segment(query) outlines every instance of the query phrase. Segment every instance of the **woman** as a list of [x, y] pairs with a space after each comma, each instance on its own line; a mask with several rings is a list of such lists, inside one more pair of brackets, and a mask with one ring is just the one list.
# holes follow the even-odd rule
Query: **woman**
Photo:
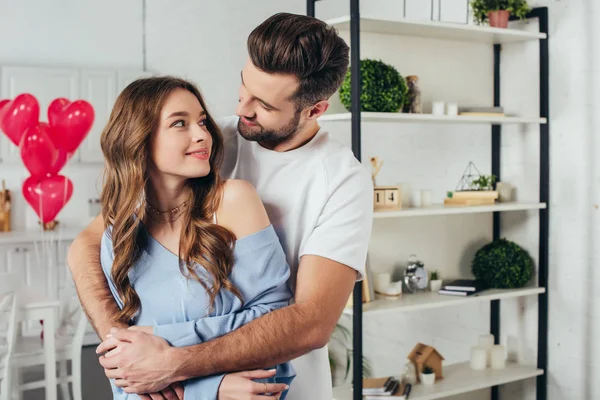
[[[119, 95], [100, 140], [106, 161], [105, 180], [101, 197], [106, 230], [102, 240], [101, 262], [112, 292], [121, 309], [119, 319], [124, 323], [148, 327], [148, 331], [164, 338], [173, 346], [188, 346], [216, 338], [264, 314], [288, 304], [291, 294], [286, 285], [290, 272], [281, 246], [260, 199], [252, 186], [244, 181], [231, 180], [224, 182], [218, 176], [223, 157], [223, 141], [220, 131], [207, 111], [202, 96], [192, 83], [172, 77], [155, 77], [134, 81]], [[217, 399], [217, 392], [223, 399], [222, 375], [185, 381], [185, 399]], [[269, 381], [289, 384], [295, 375], [287, 362], [276, 367], [276, 376]], [[114, 399], [125, 399], [129, 396], [113, 384]], [[285, 392], [264, 398], [285, 398]]]

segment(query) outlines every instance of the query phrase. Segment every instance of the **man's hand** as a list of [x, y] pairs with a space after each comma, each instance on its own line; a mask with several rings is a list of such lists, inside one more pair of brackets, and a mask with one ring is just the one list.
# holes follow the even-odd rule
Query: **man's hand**
[[114, 380], [115, 385], [122, 388], [127, 393], [134, 393], [139, 394], [160, 392], [174, 382], [182, 380], [172, 376], [173, 369], [170, 350], [172, 349], [167, 342], [163, 339], [144, 332], [127, 329], [111, 330], [110, 337], [99, 345], [96, 353], [107, 353], [99, 359], [100, 363], [104, 368], [106, 377]]
[[276, 371], [274, 368], [273, 370], [261, 370], [249, 371], [227, 374], [223, 379], [219, 388], [218, 396], [218, 400], [261, 399], [279, 399], [282, 392], [289, 388], [286, 384], [259, 383], [251, 380], [254, 379], [269, 378], [275, 375]]
[[154, 334], [154, 330], [153, 327], [149, 326], [140, 326], [134, 325], [127, 328], [130, 330], [142, 332], [152, 335]]

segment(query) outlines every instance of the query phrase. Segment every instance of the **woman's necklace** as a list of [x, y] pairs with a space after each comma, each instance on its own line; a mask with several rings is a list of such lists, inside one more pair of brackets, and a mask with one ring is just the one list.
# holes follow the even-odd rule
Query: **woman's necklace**
[[[151, 205], [147, 202], [145, 203], [151, 212], [147, 214], [153, 221], [160, 223], [165, 223], [174, 222], [178, 219], [183, 215], [183, 209], [186, 205], [188, 201], [184, 201], [184, 202], [170, 210], [165, 211], [161, 211], [157, 209]], [[159, 218], [165, 214], [169, 214], [166, 219]], [[156, 216], [152, 215], [156, 213]]]

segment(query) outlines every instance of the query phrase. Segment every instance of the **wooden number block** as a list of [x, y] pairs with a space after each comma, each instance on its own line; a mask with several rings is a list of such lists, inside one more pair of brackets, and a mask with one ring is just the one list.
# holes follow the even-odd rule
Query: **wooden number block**
[[375, 189], [374, 192], [374, 208], [377, 209], [384, 208], [386, 203], [386, 192], [385, 190]]
[[379, 186], [374, 188], [374, 210], [393, 210], [401, 208], [401, 192], [399, 187], [393, 186]]
[[399, 197], [399, 190], [397, 189], [388, 189], [390, 190], [385, 190], [385, 206], [391, 208], [397, 208], [400, 200]]

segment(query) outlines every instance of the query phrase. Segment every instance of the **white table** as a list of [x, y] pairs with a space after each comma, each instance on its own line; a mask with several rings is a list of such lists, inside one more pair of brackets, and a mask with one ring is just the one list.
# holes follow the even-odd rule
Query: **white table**
[[43, 320], [44, 345], [45, 363], [45, 400], [57, 400], [56, 354], [56, 350], [55, 335], [58, 323], [58, 317], [60, 304], [59, 300], [52, 299], [42, 295], [27, 287], [24, 287], [18, 291], [19, 310], [17, 316], [17, 321], [36, 321]]

